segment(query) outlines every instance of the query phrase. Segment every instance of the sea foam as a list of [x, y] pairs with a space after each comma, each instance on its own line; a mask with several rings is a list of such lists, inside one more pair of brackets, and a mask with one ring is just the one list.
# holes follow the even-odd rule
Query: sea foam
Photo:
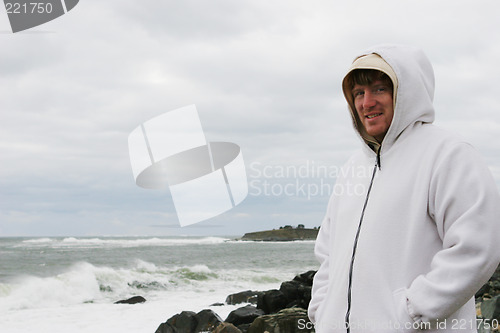
[[193, 292], [198, 293], [212, 290], [237, 291], [242, 288], [248, 289], [249, 285], [262, 289], [268, 286], [276, 284], [279, 280], [265, 272], [251, 271], [240, 271], [227, 269], [221, 270], [213, 270], [205, 265], [162, 267], [142, 260], [136, 259], [132, 267], [124, 268], [115, 268], [104, 266], [98, 266], [85, 262], [80, 262], [73, 265], [66, 272], [48, 277], [23, 276], [13, 279], [11, 283], [0, 285], [1, 304], [0, 309], [4, 311], [11, 310], [56, 307], [88, 303], [109, 303], [135, 295], [142, 295], [147, 298], [159, 299], [174, 291], [178, 294]]
[[132, 239], [124, 238], [108, 238], [104, 239], [100, 238], [83, 238], [67, 237], [62, 239], [45, 238], [29, 239], [22, 241], [21, 244], [16, 245], [16, 247], [31, 247], [70, 248], [114, 248], [127, 247], [162, 246], [201, 245], [219, 244], [230, 240], [229, 239], [220, 237], [187, 238], [136, 238]]

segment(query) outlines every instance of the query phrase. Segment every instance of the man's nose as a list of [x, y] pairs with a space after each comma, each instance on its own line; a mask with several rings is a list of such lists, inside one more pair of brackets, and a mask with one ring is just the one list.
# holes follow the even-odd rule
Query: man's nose
[[376, 103], [376, 101], [373, 95], [369, 92], [365, 92], [364, 95], [363, 104], [363, 108], [369, 108], [373, 107]]

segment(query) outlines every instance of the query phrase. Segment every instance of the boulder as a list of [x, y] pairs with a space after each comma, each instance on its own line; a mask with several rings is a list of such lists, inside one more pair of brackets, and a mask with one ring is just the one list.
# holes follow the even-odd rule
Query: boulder
[[500, 295], [500, 265], [499, 265], [494, 273], [487, 283], [482, 286], [478, 291], [475, 296], [476, 297], [476, 301], [481, 301], [483, 297], [484, 298], [494, 297], [495, 296]]
[[257, 308], [263, 310], [265, 314], [269, 314], [277, 312], [282, 309], [286, 307], [288, 303], [286, 296], [279, 290], [274, 289], [264, 292], [258, 296]]
[[298, 290], [300, 297], [298, 303], [298, 307], [300, 307], [306, 309], [309, 307], [309, 304], [311, 300], [311, 297], [312, 287], [310, 286], [301, 285]]
[[500, 295], [500, 265], [499, 265], [496, 270], [495, 272], [488, 282], [488, 283], [491, 288], [490, 292], [488, 293], [492, 296]]
[[246, 323], [248, 324], [242, 324], [237, 326], [237, 328], [243, 333], [247, 333], [248, 331], [249, 326], [250, 328], [251, 323]]
[[211, 307], [219, 306], [223, 306], [227, 304], [219, 302], [218, 302], [216, 303], [210, 304]]
[[487, 294], [488, 296], [491, 289], [491, 287], [489, 283], [486, 283], [476, 292], [475, 297], [477, 299], [481, 298]]
[[196, 332], [210, 332], [212, 331], [222, 323], [222, 319], [213, 311], [209, 309], [205, 309], [197, 313], [195, 317], [197, 321], [197, 325], [195, 331]]
[[140, 296], [136, 296], [129, 298], [130, 299], [120, 300], [113, 303], [115, 304], [133, 304], [142, 303], [146, 302], [146, 299], [144, 297]]
[[155, 333], [176, 333], [187, 332], [191, 333], [206, 332], [211, 332], [222, 323], [222, 320], [216, 313], [209, 309], [205, 309], [197, 313], [190, 311], [184, 311], [173, 316], [159, 326]]
[[301, 308], [288, 308], [282, 310], [275, 314], [261, 316], [255, 319], [248, 329], [247, 333], [277, 332], [295, 333], [314, 332], [314, 326], [309, 320], [306, 310]]
[[156, 333], [178, 333], [177, 329], [169, 323], [167, 322], [161, 324], [160, 325], [155, 332]]
[[302, 284], [297, 281], [293, 280], [291, 281], [286, 281], [282, 283], [279, 290], [283, 293], [289, 302], [299, 298], [299, 294], [298, 289]]
[[311, 298], [311, 292], [313, 279], [316, 271], [308, 271], [308, 272], [295, 276], [294, 280], [283, 282], [281, 285], [279, 290], [283, 293], [287, 300], [286, 308], [295, 307], [299, 307], [307, 309]]
[[225, 302], [228, 304], [233, 305], [242, 303], [246, 303], [257, 304], [257, 300], [258, 296], [262, 292], [248, 290], [228, 295]]
[[231, 323], [223, 322], [212, 332], [215, 333], [242, 333], [242, 331], [240, 330], [232, 324]]
[[251, 305], [247, 305], [247, 306], [239, 308], [231, 312], [228, 316], [225, 321], [232, 324], [236, 326], [243, 324], [247, 324], [252, 323], [254, 319], [264, 314], [265, 312]]
[[196, 313], [192, 311], [183, 311], [180, 313], [175, 315], [168, 319], [166, 323], [173, 327], [176, 331], [185, 332], [193, 332], [196, 328], [198, 323], [196, 317]]
[[317, 271], [313, 270], [311, 270], [309, 271], [295, 276], [293, 280], [309, 286], [312, 286], [314, 277]]
[[500, 295], [497, 295], [491, 299], [483, 300], [481, 304], [481, 316], [487, 321], [491, 323], [495, 320], [496, 322], [500, 321]]

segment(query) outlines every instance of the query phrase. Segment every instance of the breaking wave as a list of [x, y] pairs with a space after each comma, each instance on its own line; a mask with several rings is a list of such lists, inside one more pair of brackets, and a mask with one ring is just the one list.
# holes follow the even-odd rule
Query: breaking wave
[[129, 238], [131, 239], [123, 238], [108, 238], [104, 239], [100, 238], [83, 238], [67, 237], [62, 239], [48, 238], [40, 238], [23, 240], [17, 247], [45, 247], [58, 248], [71, 247], [90, 248], [113, 247], [132, 247], [155, 246], [175, 246], [190, 245], [213, 244], [219, 244], [230, 240], [228, 238], [216, 237], [207, 237], [197, 238], [193, 237], [179, 238]]
[[105, 266], [96, 266], [87, 262], [80, 262], [72, 265], [68, 271], [60, 274], [48, 277], [21, 276], [8, 283], [0, 283], [0, 311], [36, 308], [46, 308], [88, 303], [104, 303], [108, 304], [135, 295], [142, 295], [148, 299], [160, 297], [164, 297], [166, 293], [174, 293], [178, 295], [184, 293], [205, 293], [211, 290], [239, 290], [243, 287], [247, 289], [252, 286], [258, 289], [264, 289], [279, 282], [283, 278], [272, 276], [269, 272], [259, 271], [223, 270], [215, 271], [204, 265], [169, 267], [160, 267], [152, 263], [137, 259], [130, 268], [113, 268]]

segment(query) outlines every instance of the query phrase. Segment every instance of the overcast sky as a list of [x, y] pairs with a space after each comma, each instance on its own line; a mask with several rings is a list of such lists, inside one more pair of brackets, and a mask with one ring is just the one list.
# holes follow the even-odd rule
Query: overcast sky
[[[201, 235], [241, 235], [246, 232], [300, 224], [311, 227], [320, 225], [336, 169], [361, 145], [353, 131], [340, 87], [343, 74], [357, 53], [378, 43], [403, 43], [422, 47], [433, 64], [436, 78], [436, 124], [459, 133], [481, 152], [500, 186], [500, 109], [499, 92], [500, 26], [498, 1], [381, 0], [377, 1], [229, 0], [136, 1], [128, 0], [82, 0], [73, 10], [56, 20], [20, 33], [12, 34], [5, 9], [0, 10], [0, 236]], [[234, 209], [207, 221], [181, 228], [168, 190], [146, 190], [135, 185], [128, 155], [127, 139], [130, 132], [144, 121], [168, 111], [195, 103], [208, 141], [232, 141], [241, 147], [250, 184], [248, 197]]]

